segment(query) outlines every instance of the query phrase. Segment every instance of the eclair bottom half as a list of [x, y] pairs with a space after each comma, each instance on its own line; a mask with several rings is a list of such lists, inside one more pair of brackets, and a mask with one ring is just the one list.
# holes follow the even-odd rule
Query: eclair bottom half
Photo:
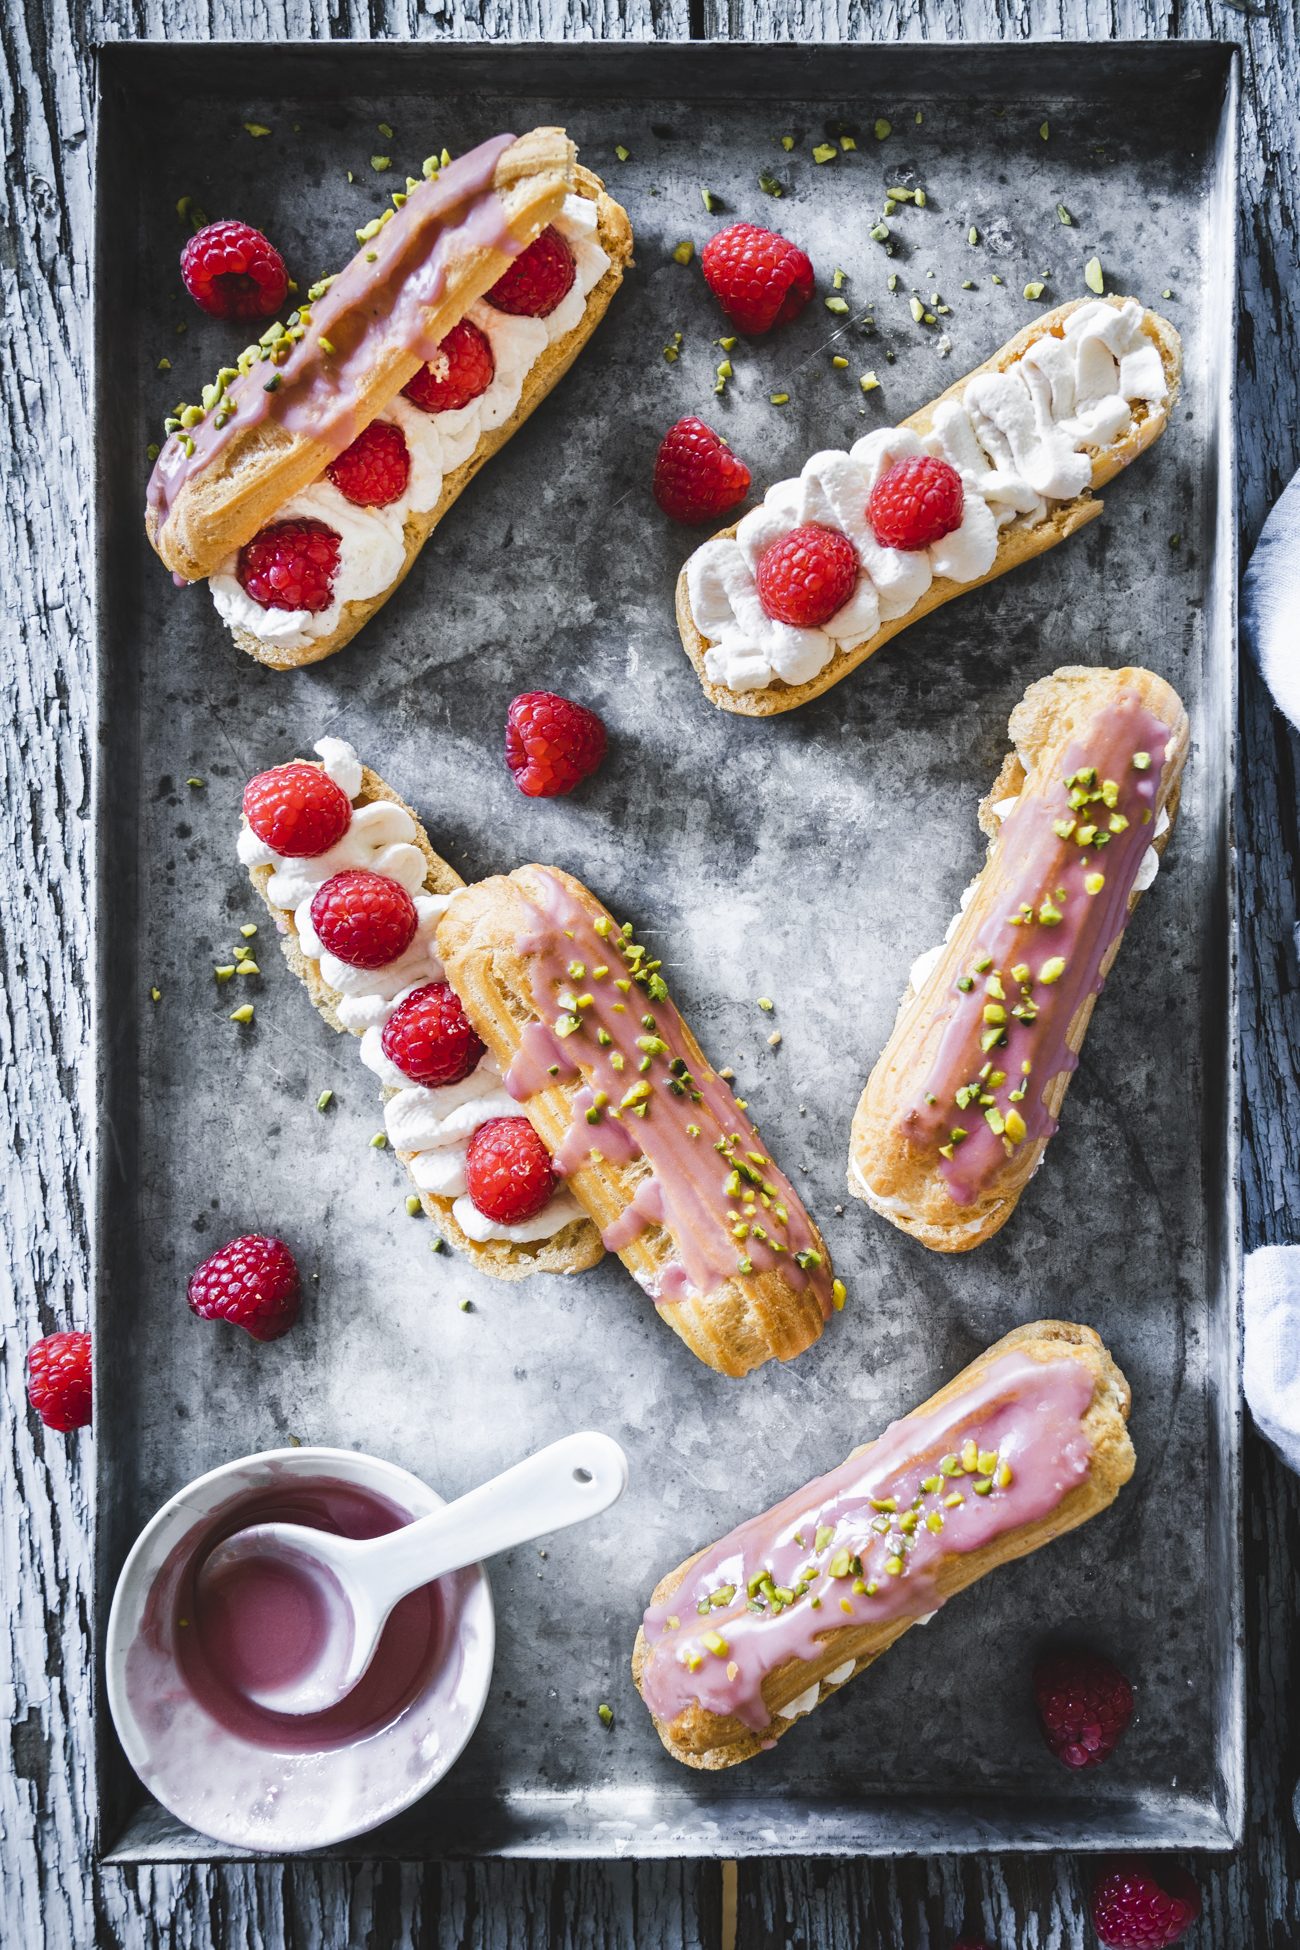
[[844, 1463], [685, 1561], [657, 1584], [636, 1640], [632, 1673], [668, 1753], [688, 1766], [709, 1770], [732, 1766], [772, 1747], [797, 1719], [861, 1672], [908, 1630], [997, 1566], [1027, 1555], [1107, 1508], [1133, 1473], [1136, 1459], [1127, 1428], [1129, 1385], [1094, 1329], [1064, 1322], [1040, 1320], [1005, 1335], [920, 1407], [850, 1454]]

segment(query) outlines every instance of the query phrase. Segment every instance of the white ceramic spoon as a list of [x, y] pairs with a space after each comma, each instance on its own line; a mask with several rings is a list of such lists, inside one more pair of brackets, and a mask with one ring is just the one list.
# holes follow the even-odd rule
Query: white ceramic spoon
[[197, 1594], [200, 1606], [218, 1582], [249, 1573], [255, 1559], [268, 1558], [292, 1568], [315, 1586], [327, 1617], [314, 1663], [275, 1686], [248, 1692], [254, 1703], [274, 1712], [299, 1715], [324, 1711], [348, 1695], [368, 1669], [389, 1614], [401, 1598], [451, 1572], [604, 1512], [621, 1496], [628, 1480], [628, 1462], [620, 1446], [606, 1434], [586, 1431], [559, 1440], [434, 1513], [378, 1538], [357, 1540], [286, 1522], [260, 1524], [236, 1533], [217, 1546], [202, 1566]]

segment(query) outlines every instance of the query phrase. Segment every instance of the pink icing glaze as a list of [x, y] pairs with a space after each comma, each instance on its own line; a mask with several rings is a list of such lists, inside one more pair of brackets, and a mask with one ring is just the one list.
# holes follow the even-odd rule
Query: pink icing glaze
[[[193, 451], [188, 456], [175, 433], [166, 441], [152, 470], [147, 503], [163, 523], [186, 481], [219, 454], [236, 433], [268, 419], [323, 444], [322, 467], [344, 450], [361, 430], [357, 420], [358, 398], [382, 348], [398, 347], [429, 361], [438, 348], [426, 331], [426, 312], [442, 298], [450, 262], [476, 248], [495, 248], [513, 257], [522, 247], [510, 234], [501, 201], [491, 190], [496, 164], [516, 137], [506, 133], [485, 142], [412, 191], [406, 202], [310, 306], [312, 324], [280, 367], [263, 360], [228, 384], [224, 400], [234, 410], [221, 428], [213, 410], [190, 433]], [[268, 393], [267, 381], [275, 375], [280, 385]], [[334, 350], [323, 352], [322, 337]]]
[[[1089, 1473], [1091, 1448], [1081, 1421], [1093, 1397], [1093, 1378], [1083, 1363], [1066, 1357], [1042, 1362], [1013, 1352], [994, 1361], [976, 1384], [949, 1407], [904, 1416], [861, 1452], [708, 1548], [667, 1601], [647, 1609], [642, 1624], [649, 1650], [640, 1685], [655, 1717], [669, 1722], [693, 1702], [760, 1732], [772, 1723], [760, 1690], [766, 1677], [789, 1659], [810, 1660], [824, 1650], [819, 1641], [839, 1629], [927, 1615], [944, 1603], [932, 1577], [939, 1557], [967, 1553], [1049, 1514]], [[996, 1453], [992, 1473], [980, 1474], [979, 1453]], [[975, 1444], [975, 1470], [963, 1469], [960, 1452]], [[860, 1560], [860, 1571], [831, 1576], [847, 1558]], [[729, 1586], [735, 1595], [715, 1606], [707, 1600]], [[746, 1595], [765, 1572], [771, 1586]], [[876, 1508], [892, 1499], [898, 1511]]]
[[[1171, 730], [1128, 692], [1097, 716], [1084, 737], [1071, 744], [1049, 790], [1023, 792], [996, 840], [997, 871], [1008, 872], [1008, 894], [999, 914], [989, 916], [970, 961], [957, 974], [972, 985], [963, 993], [953, 980], [940, 1006], [946, 1024], [933, 1068], [900, 1120], [899, 1129], [911, 1142], [934, 1148], [951, 1144], [952, 1156], [939, 1155], [939, 1167], [954, 1201], [965, 1206], [986, 1192], [1020, 1144], [1051, 1136], [1058, 1127], [1042, 1099], [1051, 1081], [1079, 1061], [1067, 1043], [1069, 1025], [1085, 998], [1101, 991], [1101, 964], [1126, 925], [1130, 895], [1152, 834], [1152, 819]], [[1071, 780], [1090, 767], [1097, 773], [1093, 792], [1109, 781], [1116, 787], [1114, 808], [1095, 798], [1078, 809], [1070, 805]], [[1092, 823], [1105, 840], [1085, 846], [1057, 834], [1053, 823], [1073, 820], [1077, 831]], [[1017, 1111], [1026, 1128], [1016, 1144], [994, 1127]], [[1005, 1008], [1006, 1021], [1000, 1042], [990, 1041], [999, 1025], [985, 1020], [985, 1009]], [[1044, 983], [1039, 971], [1058, 960], [1065, 964], [1057, 980]], [[1097, 872], [1105, 878], [1100, 892], [1090, 894], [1084, 881]], [[1054, 924], [1040, 921], [1045, 902], [1061, 916]], [[1148, 770], [1133, 768], [1139, 752], [1151, 758]], [[992, 1085], [988, 1070], [1006, 1073], [1002, 1085]], [[1028, 982], [1011, 975], [1015, 967], [1029, 968]], [[1037, 1011], [1030, 1020], [1016, 1018], [1015, 1008]], [[1128, 821], [1120, 832], [1108, 831], [1115, 817]]]
[[[598, 933], [592, 913], [547, 869], [535, 869], [543, 891], [527, 895], [533, 918], [517, 948], [529, 957], [533, 1004], [541, 1020], [528, 1026], [505, 1083], [521, 1102], [559, 1079], [582, 1078], [570, 1126], [556, 1155], [557, 1168], [569, 1174], [594, 1154], [620, 1164], [642, 1156], [651, 1169], [628, 1208], [603, 1236], [608, 1249], [621, 1252], [650, 1225], [664, 1225], [675, 1247], [650, 1294], [658, 1304], [716, 1291], [731, 1278], [777, 1269], [797, 1289], [811, 1284], [826, 1318], [832, 1307], [832, 1271], [801, 1202], [723, 1081], [709, 1067], [691, 1068], [684, 1026], [657, 973], [658, 967], [605, 916], [608, 932]], [[623, 1102], [630, 1089], [650, 1084], [645, 1116]], [[582, 1026], [566, 1036], [555, 1033], [568, 1019]], [[570, 1008], [563, 997], [584, 998], [583, 1007]], [[652, 1058], [647, 1073], [639, 1068], [646, 1053]]]

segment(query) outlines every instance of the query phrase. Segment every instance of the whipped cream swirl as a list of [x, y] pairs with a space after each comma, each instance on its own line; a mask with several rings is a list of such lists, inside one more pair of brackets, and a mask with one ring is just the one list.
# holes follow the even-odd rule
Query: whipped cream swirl
[[341, 494], [326, 474], [289, 499], [274, 519], [317, 519], [332, 529], [340, 539], [339, 561], [329, 606], [318, 612], [264, 608], [245, 591], [237, 577], [238, 550], [208, 579], [214, 603], [227, 625], [287, 650], [299, 649], [334, 632], [347, 603], [370, 600], [390, 587], [406, 566], [406, 520], [433, 511], [441, 498], [445, 477], [472, 457], [482, 439], [516, 412], [526, 380], [542, 353], [580, 325], [589, 293], [608, 270], [611, 261], [598, 240], [598, 208], [593, 200], [570, 194], [554, 224], [574, 252], [576, 281], [559, 305], [545, 318], [509, 315], [480, 299], [465, 314], [489, 339], [495, 364], [494, 378], [484, 393], [461, 408], [429, 414], [399, 393], [378, 417], [397, 425], [405, 437], [411, 461], [410, 479], [402, 496], [382, 509], [358, 507]]
[[[796, 686], [816, 676], [842, 646], [866, 642], [885, 624], [908, 615], [937, 578], [968, 584], [986, 576], [996, 560], [1000, 530], [1014, 521], [1031, 528], [1045, 519], [1054, 504], [1074, 499], [1092, 482], [1092, 451], [1108, 446], [1130, 430], [1138, 404], [1157, 405], [1168, 397], [1161, 352], [1143, 329], [1143, 308], [1131, 299], [1117, 306], [1100, 300], [1081, 306], [1066, 319], [1062, 334], [1046, 333], [1004, 371], [977, 374], [960, 397], [940, 402], [925, 437], [907, 428], [882, 429], [859, 439], [850, 450], [814, 454], [797, 478], [770, 487], [761, 506], [742, 517], [734, 537], [707, 541], [687, 562], [687, 584], [694, 621], [708, 645], [704, 661], [709, 680], [739, 692], [764, 689], [777, 680]], [[820, 629], [796, 628], [768, 617], [759, 599], [755, 570], [763, 551], [792, 530], [812, 521], [847, 534], [858, 555], [861, 573], [849, 601]], [[958, 529], [927, 549], [908, 551], [883, 547], [868, 522], [867, 505], [876, 482], [896, 461], [927, 453], [948, 461], [962, 475], [964, 516]]]
[[[238, 835], [237, 854], [245, 868], [271, 866], [266, 895], [275, 907], [291, 911], [301, 952], [318, 963], [341, 1023], [361, 1039], [360, 1059], [394, 1095], [385, 1102], [386, 1133], [395, 1150], [412, 1155], [409, 1172], [419, 1190], [452, 1202], [452, 1213], [464, 1233], [476, 1242], [526, 1243], [549, 1238], [584, 1214], [572, 1195], [561, 1187], [533, 1219], [509, 1226], [482, 1214], [469, 1196], [465, 1169], [468, 1144], [477, 1128], [494, 1117], [518, 1117], [520, 1108], [504, 1089], [500, 1068], [489, 1052], [460, 1083], [434, 1087], [413, 1084], [382, 1052], [382, 1026], [414, 989], [446, 977], [434, 943], [437, 922], [452, 897], [422, 892], [429, 863], [416, 841], [417, 825], [405, 808], [385, 800], [354, 807], [347, 833], [330, 851], [310, 859], [280, 857], [245, 824]], [[316, 891], [327, 880], [346, 869], [365, 869], [398, 881], [414, 899], [417, 931], [402, 957], [376, 970], [350, 968], [324, 949], [311, 922], [310, 907]], [[362, 765], [350, 743], [326, 736], [314, 746], [326, 772], [355, 802], [362, 789]]]

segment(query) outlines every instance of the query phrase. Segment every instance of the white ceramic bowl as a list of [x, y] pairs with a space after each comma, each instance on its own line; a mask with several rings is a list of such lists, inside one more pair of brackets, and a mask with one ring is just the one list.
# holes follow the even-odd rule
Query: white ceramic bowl
[[324, 1446], [274, 1450], [230, 1462], [189, 1484], [161, 1508], [137, 1539], [121, 1572], [110, 1613], [106, 1652], [107, 1698], [120, 1740], [143, 1784], [177, 1819], [234, 1848], [278, 1853], [328, 1846], [366, 1832], [410, 1806], [443, 1778], [470, 1740], [488, 1697], [496, 1631], [489, 1582], [479, 1565], [438, 1582], [442, 1626], [437, 1657], [396, 1720], [347, 1745], [325, 1744], [296, 1727], [280, 1747], [232, 1730], [196, 1699], [177, 1657], [178, 1603], [184, 1570], [203, 1534], [227, 1524], [242, 1502], [309, 1480], [334, 1482], [376, 1494], [418, 1519], [445, 1501], [410, 1472], [371, 1456]]

